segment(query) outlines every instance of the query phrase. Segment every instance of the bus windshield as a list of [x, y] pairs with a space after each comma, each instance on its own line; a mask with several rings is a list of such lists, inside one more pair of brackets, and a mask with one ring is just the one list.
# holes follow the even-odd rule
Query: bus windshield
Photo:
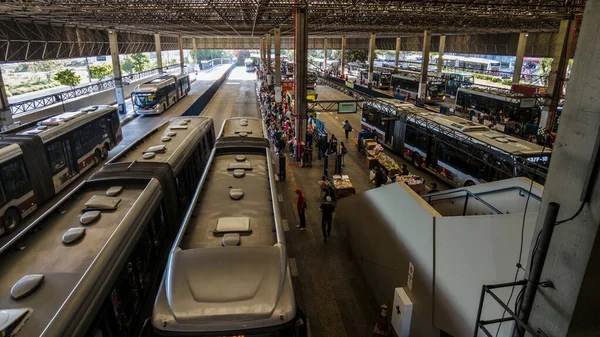
[[139, 93], [133, 93], [133, 101], [135, 105], [143, 108], [147, 107], [151, 107], [155, 106], [158, 102], [158, 98], [156, 93], [152, 92], [143, 92]]
[[443, 84], [440, 82], [431, 82], [429, 85], [429, 96], [433, 97], [440, 96], [444, 96], [445, 94], [445, 92]]

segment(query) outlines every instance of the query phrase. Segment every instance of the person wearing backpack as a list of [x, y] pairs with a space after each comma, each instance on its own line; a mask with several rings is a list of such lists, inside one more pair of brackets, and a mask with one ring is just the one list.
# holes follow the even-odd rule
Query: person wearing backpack
[[348, 120], [346, 120], [343, 126], [343, 127], [345, 134], [345, 138], [348, 139], [349, 134], [353, 129], [351, 125], [349, 124]]

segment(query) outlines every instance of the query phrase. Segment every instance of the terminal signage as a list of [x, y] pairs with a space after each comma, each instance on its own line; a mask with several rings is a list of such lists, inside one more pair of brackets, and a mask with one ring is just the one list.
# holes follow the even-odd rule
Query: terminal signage
[[356, 113], [357, 111], [357, 103], [355, 102], [339, 102], [338, 105], [338, 113]]
[[106, 56], [97, 56], [96, 59], [96, 61], [105, 61], [107, 60]]
[[354, 83], [352, 82], [346, 81], [345, 83], [347, 87], [354, 88]]

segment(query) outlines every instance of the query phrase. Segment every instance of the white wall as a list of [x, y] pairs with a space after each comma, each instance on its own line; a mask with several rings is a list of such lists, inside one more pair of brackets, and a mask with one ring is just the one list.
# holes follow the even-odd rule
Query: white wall
[[415, 269], [412, 292], [407, 289], [407, 293], [415, 303], [411, 328], [411, 336], [433, 336], [432, 308], [433, 270], [433, 217], [440, 215], [409, 188], [403, 184], [391, 184], [359, 195], [339, 200], [335, 226], [345, 227], [350, 240], [353, 254], [356, 258], [378, 302], [391, 306], [395, 287], [407, 286], [409, 261], [413, 263]]
[[[472, 336], [475, 323], [482, 285], [513, 282], [521, 243], [520, 238], [523, 219], [523, 214], [504, 214], [489, 216], [450, 217], [436, 218], [435, 235], [435, 259], [436, 263], [434, 315], [436, 326], [455, 336]], [[522, 264], [527, 264], [537, 213], [528, 213], [525, 219]], [[502, 317], [502, 308], [488, 295], [486, 299], [482, 319], [493, 319]], [[510, 288], [493, 290], [504, 302], [509, 299]], [[512, 324], [504, 323], [499, 336], [509, 336]], [[516, 286], [510, 307], [512, 308], [520, 288]], [[518, 280], [524, 279], [524, 272], [520, 271]], [[494, 335], [498, 325], [490, 325]], [[481, 331], [478, 336], [485, 336]]]

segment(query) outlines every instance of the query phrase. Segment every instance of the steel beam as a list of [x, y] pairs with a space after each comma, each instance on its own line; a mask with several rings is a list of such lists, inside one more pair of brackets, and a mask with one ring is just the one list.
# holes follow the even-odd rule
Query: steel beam
[[550, 72], [548, 79], [547, 93], [550, 98], [546, 103], [542, 111], [539, 123], [540, 126], [545, 125], [546, 129], [553, 130], [556, 117], [556, 112], [560, 99], [566, 78], [565, 78], [571, 52], [569, 46], [572, 45], [571, 39], [574, 35], [573, 32], [576, 28], [571, 20], [562, 20], [560, 26], [559, 32], [555, 42], [553, 59]]
[[198, 64], [197, 55], [197, 47], [196, 40], [197, 39], [193, 38], [192, 39], [193, 58], [192, 63], [194, 71], [198, 70], [200, 68], [198, 67], [197, 69], [197, 62]]
[[270, 71], [271, 67], [271, 56], [272, 48], [271, 39], [271, 35], [272, 34], [268, 33], [266, 35], [266, 55], [267, 67]]
[[123, 86], [121, 70], [120, 66], [119, 53], [119, 49], [116, 30], [112, 29], [108, 29], [108, 33], [110, 49], [112, 65], [113, 69], [113, 75], [115, 86], [115, 95], [119, 114], [126, 114], [126, 108], [123, 90]]

